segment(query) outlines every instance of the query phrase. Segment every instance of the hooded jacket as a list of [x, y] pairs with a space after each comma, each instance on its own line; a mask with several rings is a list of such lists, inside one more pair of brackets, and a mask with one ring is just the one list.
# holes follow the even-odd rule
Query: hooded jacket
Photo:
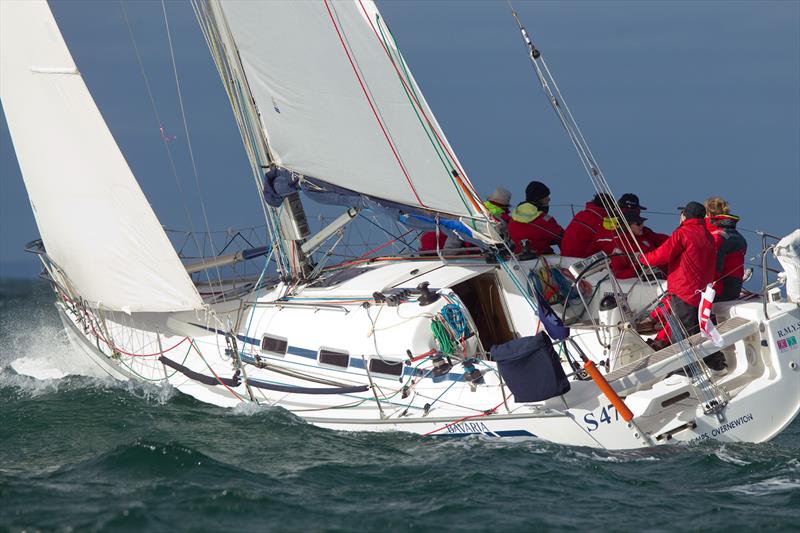
[[699, 305], [701, 296], [699, 292], [704, 290], [706, 286], [714, 280], [716, 251], [713, 238], [706, 228], [704, 219], [692, 218], [683, 221], [680, 225], [663, 244], [653, 251], [645, 253], [643, 257], [652, 266], [667, 266], [667, 279], [668, 291], [688, 304], [695, 307]]
[[508, 233], [515, 245], [515, 251], [519, 254], [522, 250], [521, 241], [528, 239], [530, 249], [539, 255], [550, 254], [554, 253], [552, 245], [560, 243], [564, 230], [553, 217], [540, 211], [531, 203], [523, 202], [512, 211], [508, 226]]
[[716, 253], [715, 280], [716, 301], [724, 301], [738, 298], [742, 288], [744, 272], [744, 261], [747, 249], [747, 242], [736, 228], [739, 217], [730, 214], [707, 217], [705, 220], [706, 226], [714, 241]]

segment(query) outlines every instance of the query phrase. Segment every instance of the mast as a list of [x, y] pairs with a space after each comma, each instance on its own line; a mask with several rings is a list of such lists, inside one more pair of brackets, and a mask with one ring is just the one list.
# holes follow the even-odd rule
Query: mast
[[217, 0], [192, 0], [193, 7], [230, 101], [252, 169], [264, 213], [270, 233], [269, 237], [276, 250], [276, 264], [283, 279], [302, 279], [310, 273], [313, 267], [310, 257], [304, 251], [302, 245], [309, 233], [309, 228], [300, 194], [296, 191], [286, 195], [279, 207], [273, 207], [266, 202], [263, 191], [269, 172], [275, 170], [275, 161], [261, 116], [260, 111], [253, 96], [233, 37]]

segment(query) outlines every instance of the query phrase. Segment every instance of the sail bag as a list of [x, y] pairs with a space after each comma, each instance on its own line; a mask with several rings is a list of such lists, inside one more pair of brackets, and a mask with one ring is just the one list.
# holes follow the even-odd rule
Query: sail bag
[[491, 356], [497, 363], [502, 377], [514, 395], [514, 400], [519, 403], [541, 401], [564, 394], [570, 390], [570, 386], [549, 336], [543, 331], [534, 336], [528, 336], [491, 347]]

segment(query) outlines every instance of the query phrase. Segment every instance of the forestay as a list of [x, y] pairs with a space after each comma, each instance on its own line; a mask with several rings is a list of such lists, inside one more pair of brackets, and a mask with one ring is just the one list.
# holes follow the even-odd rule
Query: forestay
[[484, 219], [485, 214], [476, 194], [396, 46], [393, 38], [374, 4], [369, 0], [289, 2], [285, 1], [258, 2], [230, 0], [211, 1], [212, 6], [221, 6], [225, 20], [234, 38], [250, 89], [259, 108], [272, 156], [277, 165], [307, 177], [374, 198], [451, 216]]
[[22, 2], [0, 1], [0, 97], [36, 221], [49, 256], [66, 274], [75, 288], [90, 304], [127, 312], [148, 311], [157, 312], [193, 309], [202, 306], [201, 299], [141, 190], [96, 106], [72, 58], [46, 2], [39, 0]]

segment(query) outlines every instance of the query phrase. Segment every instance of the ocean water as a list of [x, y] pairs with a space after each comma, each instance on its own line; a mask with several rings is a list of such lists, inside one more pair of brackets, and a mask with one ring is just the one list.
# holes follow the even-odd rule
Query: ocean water
[[[345, 433], [316, 428], [279, 408], [222, 409], [200, 403], [172, 389], [67, 374], [66, 370], [84, 363], [67, 342], [54, 309], [49, 288], [39, 281], [0, 281], [0, 531], [83, 530], [396, 531], [524, 531], [567, 530], [652, 531], [800, 530], [800, 419], [773, 441], [765, 444], [705, 444], [616, 452], [555, 445], [539, 441], [509, 443], [478, 438], [455, 440], [427, 438], [404, 434]], [[14, 367], [52, 368], [51, 379], [36, 380], [14, 372]]]

